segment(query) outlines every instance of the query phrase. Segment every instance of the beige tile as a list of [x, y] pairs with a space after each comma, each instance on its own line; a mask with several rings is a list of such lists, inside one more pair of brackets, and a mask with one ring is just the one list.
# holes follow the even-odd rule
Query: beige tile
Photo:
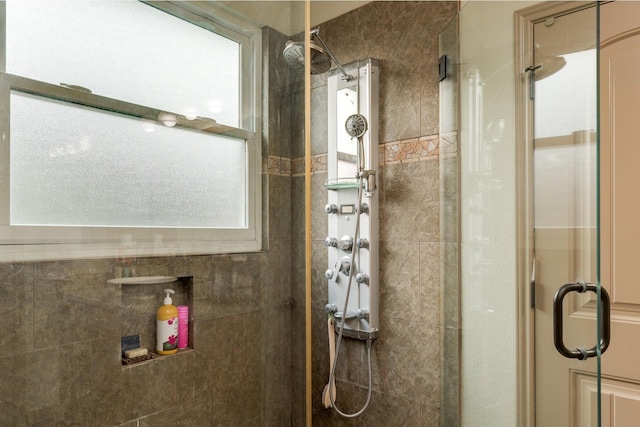
[[262, 289], [267, 271], [267, 255], [263, 253], [255, 253], [251, 254], [240, 254], [218, 255], [213, 258], [212, 309], [215, 316], [222, 316], [250, 311], [260, 307], [262, 295]]
[[420, 244], [420, 320], [434, 324], [440, 324], [440, 310], [441, 304], [440, 295], [440, 271], [441, 267], [440, 250], [441, 244], [437, 242], [425, 242]]
[[262, 389], [262, 383], [259, 379], [239, 384], [235, 387], [224, 392], [218, 392], [213, 395], [213, 427], [257, 426], [262, 425], [263, 398]]
[[[267, 267], [268, 273], [267, 277], [262, 277], [263, 289], [262, 295], [263, 299], [263, 306], [269, 307], [272, 306], [280, 306], [284, 304], [289, 304], [289, 299], [291, 295], [292, 255], [292, 244], [290, 240], [282, 239], [284, 240], [275, 240], [271, 242], [270, 249], [267, 255], [268, 259]], [[268, 282], [264, 279], [268, 278]]]
[[126, 387], [121, 361], [121, 344], [120, 337], [116, 335], [112, 337], [91, 341], [91, 392], [92, 426], [114, 426], [135, 418], [137, 414], [132, 398]]
[[455, 328], [459, 327], [460, 321], [460, 312], [459, 308], [460, 300], [460, 285], [458, 277], [458, 243], [441, 243], [441, 270], [440, 274], [441, 312], [441, 324]]
[[212, 389], [217, 392], [231, 389], [243, 381], [243, 318], [241, 314], [216, 318], [196, 323], [197, 353], [206, 360], [210, 374], [209, 379]]
[[20, 354], [8, 355], [0, 357], [0, 372], [2, 372], [2, 381], [0, 381], [0, 425], [12, 426], [25, 425], [26, 415], [26, 377], [27, 365], [24, 353]]
[[388, 242], [382, 241], [380, 247], [380, 312], [382, 316], [412, 320], [418, 320], [420, 316], [420, 243]]
[[161, 356], [150, 363], [137, 365], [123, 371], [125, 391], [136, 390], [136, 397], [132, 401], [134, 408], [135, 416], [139, 417], [161, 411], [178, 404], [177, 380], [178, 376], [178, 359], [182, 355], [175, 355], [173, 356]]
[[253, 312], [243, 314], [242, 319], [242, 355], [243, 381], [259, 379], [263, 376], [263, 367], [266, 344], [263, 339], [266, 331], [270, 326], [277, 325], [277, 321], [266, 323], [269, 319], [269, 316], [277, 316], [277, 313], [260, 310]]
[[[306, 347], [305, 324], [305, 315], [304, 306], [298, 308], [294, 308], [291, 313], [291, 337], [290, 341], [291, 365], [297, 369], [303, 369], [306, 365]], [[316, 362], [320, 366], [324, 366], [323, 360], [316, 360], [317, 354], [315, 354], [313, 362], [315, 366]]]
[[306, 425], [306, 414], [305, 391], [305, 370], [300, 368], [293, 368], [291, 373], [292, 375], [291, 402], [291, 425], [298, 426]]
[[311, 151], [312, 155], [327, 153], [328, 129], [328, 118], [327, 114], [328, 110], [328, 94], [327, 85], [315, 87], [311, 91], [311, 103], [312, 107], [311, 118]]
[[206, 397], [173, 407], [143, 418], [139, 420], [139, 427], [164, 427], [168, 426], [191, 427], [209, 427], [213, 426], [212, 401], [210, 397]]
[[383, 391], [409, 399], [420, 395], [420, 400], [433, 406], [440, 406], [440, 346], [441, 334], [440, 327], [421, 322], [387, 318], [383, 317], [381, 323], [381, 339], [376, 343], [379, 359]]
[[327, 173], [319, 173], [312, 175], [311, 182], [312, 187], [311, 208], [311, 236], [312, 240], [322, 240], [326, 237], [328, 224], [327, 214], [324, 208], [327, 203], [327, 190], [324, 189], [324, 184], [327, 177]]
[[67, 263], [68, 269], [51, 269], [52, 264], [44, 264], [38, 267], [34, 287], [34, 348], [43, 348], [119, 334], [120, 330], [120, 290], [117, 285], [107, 284], [105, 275], [79, 272], [81, 262]]
[[448, 426], [459, 425], [457, 424], [441, 424], [441, 419], [440, 408], [430, 406], [425, 404], [420, 404], [420, 427], [439, 427], [442, 425]]
[[458, 200], [459, 196], [458, 191], [458, 160], [456, 154], [440, 158], [440, 196], [441, 204], [440, 227], [441, 240], [445, 242], [453, 242], [457, 241], [458, 235]]
[[287, 238], [291, 233], [291, 211], [290, 207], [292, 202], [291, 177], [269, 175], [269, 199], [268, 203], [269, 217], [269, 225], [268, 230], [269, 240], [275, 240]]
[[385, 166], [382, 172], [382, 178], [384, 182], [384, 192], [380, 210], [380, 239], [386, 241], [405, 241], [418, 242], [439, 241], [440, 231], [439, 217], [440, 213], [439, 188], [439, 167], [437, 159], [417, 162], [396, 164]]
[[33, 349], [34, 345], [34, 291], [35, 269], [34, 264], [0, 264], [0, 299], [2, 303], [0, 307], [0, 316], [3, 320], [4, 332], [0, 338], [0, 346], [5, 349], [4, 354], [20, 353]]
[[89, 425], [91, 421], [91, 374], [90, 346], [85, 343], [60, 346], [56, 348], [29, 352], [23, 355], [25, 362], [23, 375], [24, 387], [24, 399], [22, 406], [25, 424], [36, 425]]

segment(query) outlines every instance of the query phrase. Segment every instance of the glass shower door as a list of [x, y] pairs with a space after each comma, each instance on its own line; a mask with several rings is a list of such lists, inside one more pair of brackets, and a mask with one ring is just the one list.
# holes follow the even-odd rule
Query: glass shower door
[[599, 140], [598, 125], [598, 5], [584, 8], [558, 11], [533, 23], [533, 64], [524, 70], [529, 76], [534, 123], [533, 127], [534, 257], [532, 284], [535, 290], [536, 426], [567, 425], [600, 425], [601, 355], [609, 344], [609, 299], [606, 289], [600, 286]]

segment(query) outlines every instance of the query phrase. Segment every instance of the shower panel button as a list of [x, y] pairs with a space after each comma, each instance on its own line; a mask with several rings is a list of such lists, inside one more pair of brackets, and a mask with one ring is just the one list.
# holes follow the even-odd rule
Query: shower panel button
[[351, 265], [351, 261], [350, 257], [346, 256], [345, 256], [338, 262], [336, 264], [337, 271], [342, 273], [343, 274], [348, 277], [350, 275]]
[[341, 250], [345, 252], [349, 252], [352, 250], [353, 246], [353, 237], [346, 235], [348, 236], [343, 236], [337, 243], [336, 247]]
[[355, 277], [356, 282], [360, 284], [368, 284], [369, 282], [369, 276], [366, 274], [362, 273], [358, 273]]
[[356, 243], [356, 246], [361, 249], [364, 248], [364, 249], [368, 249], [369, 247], [369, 241], [365, 238], [359, 238]]
[[365, 214], [369, 213], [369, 205], [366, 203], [362, 203], [360, 206], [360, 212]]
[[324, 241], [325, 246], [328, 247], [336, 247], [338, 243], [337, 239], [332, 237], [326, 237]]
[[326, 204], [325, 207], [325, 212], [328, 214], [337, 213], [338, 211], [338, 206], [335, 204]]

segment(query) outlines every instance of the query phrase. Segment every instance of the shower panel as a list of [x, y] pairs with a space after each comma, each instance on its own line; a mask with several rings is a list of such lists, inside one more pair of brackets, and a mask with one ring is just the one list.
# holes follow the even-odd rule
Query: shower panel
[[345, 80], [335, 69], [328, 78], [329, 124], [328, 159], [327, 202], [325, 209], [328, 216], [328, 233], [326, 239], [328, 268], [326, 272], [328, 291], [327, 311], [335, 320], [336, 329], [343, 328], [342, 336], [364, 340], [371, 340], [377, 337], [379, 325], [378, 258], [378, 195], [376, 182], [378, 178], [378, 85], [379, 73], [378, 62], [372, 58], [345, 65], [345, 69], [355, 79]]

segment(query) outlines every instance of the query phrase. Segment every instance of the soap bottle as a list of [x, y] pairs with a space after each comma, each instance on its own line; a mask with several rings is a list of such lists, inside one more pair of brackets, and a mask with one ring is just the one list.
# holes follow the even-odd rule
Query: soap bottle
[[171, 289], [165, 289], [164, 291], [166, 295], [164, 299], [164, 305], [158, 308], [157, 313], [157, 339], [156, 350], [158, 354], [165, 355], [177, 353], [178, 349], [177, 347], [178, 341], [178, 312], [177, 307], [172, 304], [171, 294], [176, 292]]

